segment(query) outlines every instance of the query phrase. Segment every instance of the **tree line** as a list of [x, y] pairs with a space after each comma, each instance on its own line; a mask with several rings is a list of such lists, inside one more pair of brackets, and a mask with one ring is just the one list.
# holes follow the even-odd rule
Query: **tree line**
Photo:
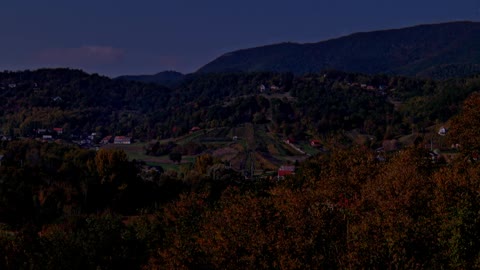
[[200, 155], [192, 167], [179, 172], [168, 171], [155, 176], [153, 171], [140, 169], [140, 164], [126, 159], [125, 153], [117, 150], [102, 150], [94, 152], [57, 144], [32, 141], [12, 141], [2, 145], [4, 155], [0, 169], [1, 226], [0, 231], [0, 265], [2, 269], [118, 269], [310, 269], [345, 268], [477, 268], [480, 260], [479, 219], [480, 204], [478, 198], [480, 167], [476, 154], [480, 149], [476, 138], [480, 125], [480, 95], [475, 93], [469, 97], [452, 123], [449, 140], [460, 145], [460, 152], [451, 160], [434, 160], [422, 146], [414, 145], [390, 154], [386, 160], [381, 160], [367, 147], [335, 147], [329, 153], [315, 156], [301, 163], [296, 173], [280, 181], [274, 178], [247, 182], [209, 155]]
[[269, 130], [286, 136], [302, 138], [306, 134], [320, 135], [333, 131], [357, 129], [374, 136], [379, 140], [404, 134], [447, 120], [458, 112], [459, 104], [471, 93], [477, 90], [480, 83], [478, 76], [442, 81], [381, 75], [367, 75], [334, 71], [297, 76], [287, 73], [238, 73], [193, 75], [186, 78], [181, 84], [171, 88], [150, 84], [111, 79], [94, 74], [90, 75], [77, 70], [59, 69], [43, 69], [35, 71], [7, 72], [0, 73], [0, 122], [2, 135], [13, 137], [34, 137], [39, 129], [63, 128], [63, 139], [70, 139], [72, 135], [79, 137], [97, 133], [97, 142], [105, 135], [126, 135], [142, 140], [161, 139], [185, 135], [194, 125], [202, 128], [233, 127], [245, 123], [267, 124]]

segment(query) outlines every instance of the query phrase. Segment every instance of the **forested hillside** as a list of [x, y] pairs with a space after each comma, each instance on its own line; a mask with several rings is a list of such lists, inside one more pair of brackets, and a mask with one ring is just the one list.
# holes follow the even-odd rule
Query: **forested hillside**
[[[480, 75], [459, 79], [438, 80], [329, 71], [299, 76], [288, 73], [226, 73], [188, 76], [178, 87], [168, 88], [162, 86], [117, 80], [68, 69], [43, 70], [0, 73], [0, 209], [0, 269], [300, 269], [361, 268], [476, 268], [480, 259], [478, 181], [479, 175]], [[127, 148], [101, 140], [106, 135], [132, 136], [136, 142]], [[153, 158], [170, 159], [161, 166], [148, 159]], [[92, 141], [87, 144], [76, 143], [87, 138]], [[121, 149], [134, 149], [133, 155]]]
[[185, 77], [185, 75], [181, 73], [173, 71], [166, 71], [151, 75], [126, 75], [115, 78], [121, 80], [136, 81], [146, 83], [154, 83], [162, 85], [169, 87], [173, 87], [178, 86]]
[[128, 161], [122, 151], [112, 150], [88, 151], [56, 144], [31, 141], [14, 141], [2, 144], [3, 159], [0, 168], [0, 225], [0, 266], [4, 269], [99, 269], [127, 268], [132, 269], [245, 269], [400, 268], [477, 268], [480, 252], [478, 212], [480, 208], [478, 200], [479, 176], [478, 143], [471, 143], [472, 136], [478, 136], [480, 96], [476, 93], [466, 101], [462, 111], [452, 122], [452, 133], [447, 140], [463, 145], [454, 160], [432, 160], [428, 152], [420, 146], [412, 146], [390, 155], [387, 160], [378, 160], [372, 151], [365, 147], [333, 148], [330, 153], [312, 157], [301, 164], [296, 174], [279, 181], [275, 178], [247, 182], [209, 155], [199, 156], [191, 169], [181, 174], [152, 171], [133, 161]]
[[116, 81], [97, 75], [90, 75], [80, 71], [64, 69], [45, 69], [41, 70], [20, 72], [6, 72], [0, 73], [0, 80], [1, 86], [0, 97], [3, 101], [0, 105], [2, 114], [0, 122], [4, 133], [11, 136], [29, 136], [33, 134], [34, 130], [58, 127], [64, 128], [67, 135], [77, 135], [94, 132], [105, 133], [111, 132], [126, 133], [146, 133], [145, 126], [149, 119], [163, 112], [158, 108], [163, 108], [170, 98], [170, 90], [164, 87], [137, 83]]
[[426, 25], [422, 25], [406, 28], [360, 33], [316, 43], [303, 44], [289, 43], [276, 44], [231, 52], [223, 55], [199, 69], [198, 73], [241, 72], [257, 72], [261, 71], [276, 72], [291, 72], [297, 74], [315, 73], [327, 69], [334, 69], [349, 72], [359, 72], [371, 74], [393, 74], [437, 78], [443, 78], [460, 77], [480, 72], [480, 53], [478, 49], [480, 44], [480, 24], [472, 22], [453, 22], [449, 23]]
[[32, 137], [40, 129], [63, 128], [63, 138], [95, 133], [99, 138], [108, 135], [128, 135], [141, 140], [159, 139], [179, 136], [188, 133], [192, 127], [208, 128], [231, 127], [247, 123], [263, 124], [271, 131], [287, 137], [301, 139], [307, 136], [313, 137], [336, 131], [358, 129], [379, 139], [406, 134], [413, 128], [419, 129], [447, 120], [458, 111], [458, 105], [469, 93], [478, 90], [480, 79], [476, 77], [439, 81], [380, 75], [367, 75], [330, 71], [296, 77], [289, 73], [238, 73], [197, 75], [189, 77], [179, 86], [171, 89], [153, 84], [147, 84], [111, 79], [78, 71], [57, 69], [19, 72], [0, 72], [0, 96], [2, 100], [0, 120], [2, 135]]

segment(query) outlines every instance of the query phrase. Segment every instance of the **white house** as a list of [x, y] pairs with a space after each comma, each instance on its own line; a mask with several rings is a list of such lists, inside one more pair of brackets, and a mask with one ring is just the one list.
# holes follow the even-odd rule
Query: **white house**
[[445, 127], [441, 127], [438, 132], [439, 135], [441, 136], [445, 136], [447, 132], [447, 129]]

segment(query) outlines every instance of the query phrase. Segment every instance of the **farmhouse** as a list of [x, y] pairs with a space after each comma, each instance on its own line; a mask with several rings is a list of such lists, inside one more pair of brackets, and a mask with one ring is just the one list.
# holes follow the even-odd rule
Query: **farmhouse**
[[447, 129], [445, 127], [441, 127], [438, 132], [439, 135], [441, 136], [445, 136], [447, 133]]
[[314, 147], [319, 147], [321, 146], [321, 142], [318, 140], [311, 140], [310, 143], [311, 146]]
[[53, 128], [53, 131], [57, 133], [58, 135], [63, 134], [63, 128]]
[[265, 92], [266, 88], [264, 84], [261, 84], [259, 87], [259, 89], [261, 93]]
[[193, 127], [192, 127], [190, 131], [190, 133], [191, 133], [201, 130], [201, 128], [197, 126]]
[[282, 179], [283, 178], [287, 175], [290, 175], [295, 174], [295, 166], [291, 166], [291, 165], [289, 166], [281, 166], [278, 170], [278, 176], [277, 174], [278, 179]]
[[130, 137], [124, 136], [116, 136], [114, 139], [114, 144], [131, 144], [132, 139]]

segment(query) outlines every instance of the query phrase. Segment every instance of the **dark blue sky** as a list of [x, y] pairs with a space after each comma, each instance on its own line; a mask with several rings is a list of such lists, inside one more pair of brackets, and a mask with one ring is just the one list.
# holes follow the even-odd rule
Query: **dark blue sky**
[[191, 72], [224, 53], [234, 50], [281, 42], [316, 42], [357, 32], [405, 27], [420, 24], [463, 20], [480, 21], [480, 0], [338, 0], [334, 1], [312, 0], [244, 0], [240, 1], [212, 0], [141, 0], [137, 1], [115, 0], [88, 0], [76, 1], [54, 0], [16, 0], [1, 2], [0, 9], [1, 40], [0, 45], [0, 70], [36, 69], [42, 67], [71, 67], [110, 76], [125, 74], [151, 74], [165, 70], [176, 70], [182, 72]]

